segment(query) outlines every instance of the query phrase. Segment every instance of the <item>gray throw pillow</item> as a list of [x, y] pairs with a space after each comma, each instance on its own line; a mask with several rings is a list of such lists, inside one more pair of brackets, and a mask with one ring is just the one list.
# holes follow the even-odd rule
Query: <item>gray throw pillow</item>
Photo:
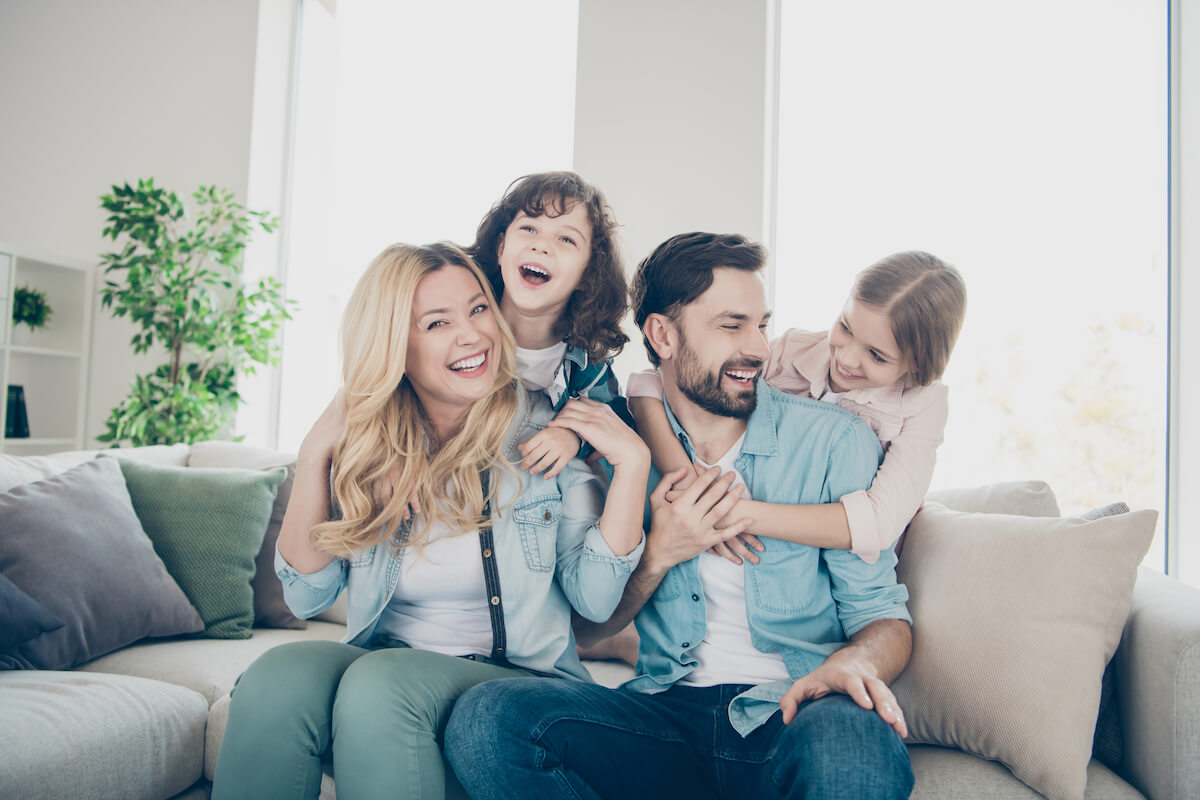
[[64, 623], [48, 611], [4, 575], [0, 573], [0, 653], [5, 652], [43, 633], [63, 628]]
[[155, 552], [135, 513], [118, 463], [113, 459], [97, 459], [44, 480], [21, 485], [0, 496], [0, 572], [65, 624], [61, 629], [46, 632], [18, 646], [13, 654], [22, 666], [45, 669], [66, 669], [146, 638], [192, 633], [204, 629], [203, 621]]

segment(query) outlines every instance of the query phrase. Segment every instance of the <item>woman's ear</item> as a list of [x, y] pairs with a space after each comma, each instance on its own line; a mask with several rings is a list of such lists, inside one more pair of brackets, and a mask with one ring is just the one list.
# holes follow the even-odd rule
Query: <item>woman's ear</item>
[[678, 330], [674, 322], [667, 316], [655, 313], [648, 316], [643, 326], [643, 333], [660, 360], [672, 358], [678, 346]]

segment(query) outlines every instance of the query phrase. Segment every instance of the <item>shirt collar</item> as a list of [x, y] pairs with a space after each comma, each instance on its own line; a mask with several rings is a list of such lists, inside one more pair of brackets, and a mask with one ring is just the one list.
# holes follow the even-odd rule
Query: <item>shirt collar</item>
[[[776, 428], [776, 416], [771, 390], [761, 376], [756, 383], [756, 408], [747, 421], [741, 452], [756, 455], [775, 455], [778, 451], [778, 438]], [[690, 459], [695, 457], [695, 448], [688, 433], [681, 425], [664, 396], [664, 401], [669, 421], [675, 434], [684, 446]]]

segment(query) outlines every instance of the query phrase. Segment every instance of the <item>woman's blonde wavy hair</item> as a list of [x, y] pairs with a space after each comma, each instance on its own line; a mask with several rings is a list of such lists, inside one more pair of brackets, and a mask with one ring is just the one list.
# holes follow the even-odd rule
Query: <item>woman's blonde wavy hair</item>
[[[374, 259], [356, 286], [344, 313], [341, 332], [347, 428], [335, 451], [331, 494], [341, 517], [315, 526], [311, 534], [315, 548], [343, 558], [384, 540], [400, 526], [410, 499], [416, 499], [422, 511], [402, 544], [421, 547], [432, 523], [446, 522], [455, 534], [475, 530], [482, 524], [483, 496], [480, 472], [501, 465], [513, 471], [504, 454], [504, 440], [518, 408], [515, 372], [515, 341], [501, 315], [487, 279], [466, 252], [447, 242], [421, 246], [397, 244], [388, 247]], [[434, 439], [419, 400], [405, 373], [414, 295], [424, 276], [450, 265], [467, 268], [477, 280], [498, 323], [501, 338], [489, 356], [499, 365], [491, 394], [472, 405], [460, 432], [432, 453]], [[386, 493], [377, 490], [390, 482], [390, 499]], [[488, 498], [497, 490], [493, 480]]]

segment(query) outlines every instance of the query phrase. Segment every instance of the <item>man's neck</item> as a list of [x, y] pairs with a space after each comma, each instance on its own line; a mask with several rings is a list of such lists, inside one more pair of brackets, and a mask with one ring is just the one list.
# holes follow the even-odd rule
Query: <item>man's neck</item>
[[664, 396], [679, 423], [686, 432], [695, 450], [696, 458], [708, 464], [714, 464], [721, 459], [746, 431], [748, 420], [714, 414], [698, 406], [681, 392], [673, 379], [664, 374]]
[[524, 314], [513, 305], [506, 297], [501, 300], [501, 311], [513, 332], [518, 347], [529, 350], [539, 350], [551, 347], [561, 342], [562, 338], [554, 335], [554, 328], [558, 317], [558, 313]]

